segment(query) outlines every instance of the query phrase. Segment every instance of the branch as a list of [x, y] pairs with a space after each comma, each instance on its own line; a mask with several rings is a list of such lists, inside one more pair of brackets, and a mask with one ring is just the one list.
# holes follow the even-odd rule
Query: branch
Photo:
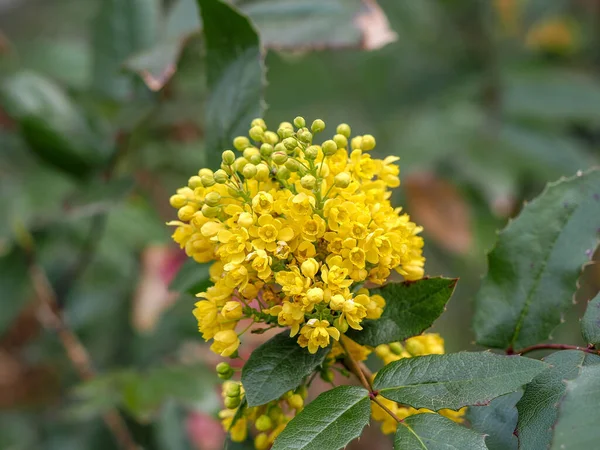
[[396, 416], [394, 412], [389, 409], [378, 397], [377, 399], [378, 392], [374, 390], [371, 381], [372, 374], [366, 366], [361, 362], [357, 362], [352, 356], [346, 345], [343, 341], [343, 337], [340, 337], [339, 343], [342, 347], [346, 355], [346, 360], [348, 368], [359, 380], [364, 387], [368, 390], [370, 399], [380, 407], [394, 419], [399, 423], [404, 421], [397, 416]]
[[596, 354], [600, 354], [600, 350], [595, 349], [593, 346], [587, 347], [581, 347], [572, 345], [562, 344], [538, 344], [536, 345], [530, 346], [520, 350], [516, 351], [507, 351], [508, 354], [517, 354], [522, 355], [533, 351], [549, 349], [562, 350], [577, 350], [582, 351], [588, 353]]
[[[81, 342], [66, 323], [58, 307], [56, 295], [43, 268], [35, 261], [31, 245], [26, 249], [29, 261], [28, 270], [35, 292], [41, 306], [40, 320], [44, 326], [56, 332], [68, 356], [81, 379], [85, 381], [95, 378], [95, 372], [89, 354]], [[138, 450], [138, 447], [128, 430], [124, 420], [116, 409], [112, 409], [103, 414], [103, 419], [121, 448], [125, 450]]]

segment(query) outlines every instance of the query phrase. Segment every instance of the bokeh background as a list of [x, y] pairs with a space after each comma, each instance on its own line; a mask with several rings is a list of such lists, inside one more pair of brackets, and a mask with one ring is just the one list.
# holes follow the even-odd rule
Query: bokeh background
[[[203, 145], [206, 91], [202, 36], [194, 0], [1, 0], [0, 11], [0, 449], [102, 449], [117, 448], [101, 417], [112, 408], [119, 408], [137, 442], [147, 449], [221, 449], [224, 441], [215, 415], [221, 406], [214, 369], [217, 360], [207, 352], [191, 313], [195, 293], [206, 286], [207, 268], [188, 262], [171, 240], [165, 222], [176, 216], [168, 203], [169, 196], [203, 165], [206, 153], [219, 151]], [[497, 231], [549, 182], [590, 168], [600, 162], [600, 0], [246, 0], [234, 2], [255, 21], [266, 50], [268, 123], [271, 127], [302, 114], [309, 121], [321, 117], [331, 127], [347, 121], [356, 133], [376, 135], [379, 153], [400, 156], [402, 184], [396, 199], [425, 230], [427, 274], [461, 277], [456, 293], [434, 329], [444, 335], [448, 352], [474, 348], [470, 325], [472, 300], [486, 267], [486, 252], [493, 247]], [[98, 375], [83, 385], [40, 297], [50, 293], [70, 330], [80, 339]], [[582, 345], [576, 326], [582, 310], [576, 306], [553, 336], [559, 342]], [[578, 297], [585, 300], [598, 291], [600, 280], [598, 265], [587, 266]], [[371, 429], [354, 448], [391, 448]]]

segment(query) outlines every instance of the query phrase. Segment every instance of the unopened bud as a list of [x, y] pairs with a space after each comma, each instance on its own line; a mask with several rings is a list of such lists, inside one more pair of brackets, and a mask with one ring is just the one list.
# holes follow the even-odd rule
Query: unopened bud
[[361, 149], [362, 141], [362, 136], [355, 136], [351, 141], [351, 148], [352, 150]]
[[332, 155], [337, 152], [338, 148], [336, 142], [332, 140], [326, 140], [322, 145], [322, 149], [325, 155], [329, 156]]
[[229, 364], [225, 362], [221, 362], [216, 366], [216, 370], [219, 377], [220, 378], [225, 380], [229, 380], [233, 374], [234, 372], [232, 368]]
[[351, 134], [351, 129], [349, 125], [344, 123], [342, 123], [336, 128], [336, 132], [346, 137], [347, 138], [349, 138]]
[[227, 165], [229, 165], [233, 164], [236, 158], [236, 157], [233, 151], [229, 150], [225, 150], [222, 154], [222, 158], [223, 162]]
[[265, 121], [261, 118], [254, 118], [251, 123], [251, 127], [256, 127], [256, 126], [260, 127], [264, 130], [268, 129], [267, 128]]
[[240, 388], [240, 384], [235, 382], [228, 382], [223, 384], [223, 393], [228, 397], [239, 397], [241, 392]]
[[295, 118], [293, 122], [294, 124], [297, 128], [304, 128], [306, 123], [304, 118], [300, 116], [299, 116]]
[[208, 193], [207, 193], [204, 200], [207, 205], [213, 207], [218, 205], [221, 199], [221, 195], [217, 192], [213, 191]]
[[360, 147], [363, 150], [367, 151], [371, 150], [375, 148], [376, 144], [375, 138], [371, 135], [366, 135], [362, 136], [362, 141]]
[[304, 176], [303, 176], [300, 181], [303, 188], [311, 190], [315, 187], [316, 183], [316, 178], [309, 174]]
[[290, 170], [288, 169], [284, 166], [285, 167], [280, 167], [277, 172], [277, 178], [281, 179], [282, 180], [286, 180], [290, 178], [291, 174]]
[[234, 139], [233, 144], [236, 149], [240, 151], [242, 151], [249, 146], [250, 146], [250, 142], [248, 138], [244, 136], [239, 136]]
[[215, 217], [218, 215], [219, 209], [218, 207], [210, 206], [206, 204], [204, 206], [203, 204], [201, 211], [204, 216], [204, 217], [211, 218]]
[[254, 178], [258, 181], [266, 181], [269, 179], [270, 173], [268, 166], [264, 164], [259, 164], [256, 166], [257, 172]]
[[303, 129], [298, 131], [297, 135], [299, 140], [306, 143], [310, 143], [312, 140], [313, 136], [311, 132], [307, 129]]
[[300, 409], [304, 406], [304, 401], [301, 396], [297, 394], [292, 394], [287, 401], [289, 406], [292, 408], [297, 410]]
[[267, 158], [271, 156], [271, 155], [274, 151], [274, 149], [272, 145], [267, 143], [264, 143], [260, 148], [260, 153], [263, 157]]
[[231, 397], [227, 396], [224, 400], [224, 404], [226, 408], [231, 409], [235, 409], [240, 405], [241, 401], [240, 397]]
[[237, 172], [242, 172], [243, 169], [248, 163], [247, 159], [243, 157], [238, 157], [234, 163], [234, 167]]
[[223, 184], [227, 182], [229, 178], [227, 174], [224, 170], [220, 169], [214, 173], [214, 178], [215, 182], [219, 184]]
[[176, 208], [180, 208], [186, 205], [187, 201], [187, 199], [182, 195], [176, 194], [170, 197], [170, 203], [172, 207]]
[[272, 154], [272, 160], [275, 164], [279, 165], [283, 165], [288, 159], [288, 157], [286, 153], [282, 152], [276, 152]]
[[404, 349], [402, 345], [398, 342], [393, 342], [389, 344], [389, 348], [393, 354], [400, 355], [403, 353]]
[[210, 175], [206, 174], [201, 176], [201, 182], [204, 187], [210, 187], [214, 185], [215, 183], [214, 175], [212, 174]]
[[263, 141], [265, 143], [267, 143], [271, 145], [275, 145], [279, 140], [279, 136], [274, 132], [270, 131], [266, 131], [264, 134]]
[[249, 131], [249, 137], [256, 141], [262, 141], [262, 140], [264, 136], [264, 131], [262, 127], [258, 126], [253, 126]]
[[346, 320], [338, 317], [338, 318], [334, 320], [334, 327], [339, 330], [342, 334], [347, 332], [349, 326]]
[[292, 137], [287, 137], [289, 138], [285, 138], [282, 142], [286, 148], [287, 150], [291, 150], [295, 149], [298, 144], [297, 140], [296, 139]]
[[314, 133], [318, 133], [324, 130], [325, 129], [325, 125], [324, 121], [320, 119], [315, 119], [317, 120], [314, 120], [311, 126], [311, 131]]
[[257, 171], [256, 166], [252, 164], [246, 164], [243, 168], [242, 172], [245, 178], [250, 179], [251, 179], [256, 175]]
[[262, 160], [261, 156], [259, 154], [255, 154], [248, 158], [249, 163], [253, 165], [258, 165]]
[[197, 209], [191, 205], [187, 205], [182, 207], [178, 210], [178, 218], [182, 221], [186, 222], [192, 219], [193, 215], [196, 213]]
[[345, 172], [341, 172], [334, 177], [334, 183], [336, 187], [344, 189], [344, 188], [348, 187], [351, 181], [351, 175]]
[[263, 414], [256, 419], [255, 426], [258, 431], [266, 431], [272, 428], [273, 424], [271, 418], [267, 415]]
[[289, 158], [285, 163], [285, 167], [291, 172], [297, 172], [300, 168], [299, 164], [295, 159]]
[[317, 146], [310, 146], [304, 151], [304, 155], [306, 159], [313, 160], [317, 158], [319, 153], [319, 147]]
[[200, 176], [191, 176], [188, 181], [188, 185], [191, 189], [195, 189], [203, 186], [202, 179]]
[[304, 399], [306, 399], [308, 394], [308, 390], [306, 386], [304, 385], [300, 385], [295, 391], [295, 393], [299, 395]]
[[255, 437], [254, 442], [254, 448], [257, 450], [266, 450], [269, 448], [270, 444], [268, 435], [265, 433], [260, 433]]
[[344, 135], [340, 134], [336, 134], [333, 139], [336, 144], [338, 149], [342, 148], [346, 148], [348, 143], [347, 139]]

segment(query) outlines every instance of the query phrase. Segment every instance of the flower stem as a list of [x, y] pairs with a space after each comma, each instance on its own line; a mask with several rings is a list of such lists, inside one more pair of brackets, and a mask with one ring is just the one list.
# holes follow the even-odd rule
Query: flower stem
[[561, 350], [577, 350], [589, 353], [596, 354], [600, 354], [600, 351], [594, 348], [593, 346], [589, 347], [581, 347], [572, 345], [564, 344], [536, 344], [517, 351], [511, 350], [506, 352], [509, 354], [514, 354], [523, 355], [530, 352], [540, 350], [550, 349]]

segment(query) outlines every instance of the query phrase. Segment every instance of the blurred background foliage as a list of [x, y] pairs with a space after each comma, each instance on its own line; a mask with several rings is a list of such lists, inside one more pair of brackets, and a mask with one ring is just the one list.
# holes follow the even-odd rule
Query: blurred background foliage
[[[223, 148], [205, 147], [207, 90], [202, 29], [195, 0], [0, 0], [0, 367], [0, 449], [104, 449], [117, 447], [100, 417], [113, 408], [120, 409], [136, 441], [148, 449], [215, 449], [223, 447], [219, 424], [212, 419], [220, 407], [213, 370], [216, 360], [206, 352], [191, 312], [195, 293], [206, 287], [207, 268], [189, 263], [171, 241], [165, 222], [175, 216], [168, 203], [169, 195]], [[255, 22], [265, 49], [267, 121], [271, 126], [299, 115], [324, 119], [330, 126], [347, 121], [355, 132], [375, 134], [380, 152], [400, 156], [403, 186], [397, 200], [425, 229], [428, 274], [462, 278], [447, 312], [434, 327], [445, 336], [448, 352], [472, 348], [471, 302], [498, 229], [518, 212], [523, 202], [540, 193], [546, 183], [598, 164], [600, 151], [600, 0], [419, 0], [242, 0], [233, 2]], [[32, 267], [45, 273], [67, 325], [83, 343], [99, 375], [83, 385], [55, 330], [49, 324], [32, 279]], [[581, 344], [576, 325], [581, 312], [576, 309], [554, 335], [563, 342]], [[589, 299], [600, 287], [599, 265], [587, 266], [579, 295]], [[375, 448], [375, 438], [363, 439]]]

